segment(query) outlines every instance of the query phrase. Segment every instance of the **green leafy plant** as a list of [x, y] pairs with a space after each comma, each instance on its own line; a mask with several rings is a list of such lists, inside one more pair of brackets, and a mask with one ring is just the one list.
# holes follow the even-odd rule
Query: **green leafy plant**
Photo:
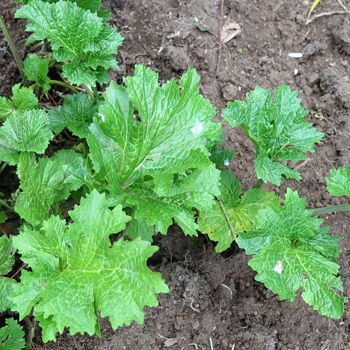
[[[155, 233], [167, 234], [168, 228], [175, 221], [186, 235], [197, 236], [200, 231], [216, 243], [216, 251], [221, 253], [235, 242], [253, 257], [248, 264], [258, 273], [256, 278], [284, 299], [293, 301], [299, 288], [303, 289], [302, 298], [322, 314], [335, 318], [343, 315], [344, 301], [336, 260], [340, 252], [338, 245], [340, 237], [332, 237], [316, 214], [339, 210], [349, 210], [348, 206], [306, 210], [304, 199], [299, 198], [298, 193], [288, 189], [284, 201], [273, 192], [263, 191], [262, 184], [268, 182], [278, 185], [291, 178], [301, 181], [301, 174], [286, 165], [286, 161], [302, 160], [323, 137], [305, 118], [307, 112], [302, 107], [296, 93], [283, 85], [273, 93], [258, 87], [247, 95], [247, 101], [230, 102], [221, 115], [234, 127], [240, 125], [256, 147], [255, 167], [258, 181], [256, 186], [243, 193], [240, 182], [226, 169], [234, 153], [220, 147], [224, 136], [219, 122], [214, 122], [215, 109], [199, 92], [199, 77], [195, 69], [189, 68], [178, 83], [173, 79], [160, 86], [157, 74], [143, 65], [136, 65], [133, 76], [127, 77], [123, 86], [111, 81], [105, 92], [99, 91], [100, 85], [108, 82], [108, 69], [118, 67], [113, 55], [123, 40], [116, 29], [109, 27], [106, 20], [108, 13], [99, 11], [102, 1], [53, 1], [29, 0], [16, 12], [16, 17], [27, 18], [32, 43], [39, 40], [45, 52], [28, 54], [21, 73], [34, 85], [25, 87], [15, 85], [11, 99], [0, 98], [0, 110], [3, 121], [0, 127], [0, 160], [16, 167], [20, 185], [13, 197], [15, 212], [23, 221], [19, 235], [12, 237], [0, 236], [1, 265], [0, 276], [1, 313], [9, 309], [18, 313], [21, 321], [32, 315], [41, 327], [44, 342], [52, 340], [67, 327], [72, 334], [85, 332], [100, 335], [99, 316], [109, 318], [114, 329], [133, 320], [143, 323], [144, 306], [157, 306], [156, 294], [169, 292], [159, 273], [148, 270], [147, 260], [158, 248], [151, 245]], [[331, 171], [331, 177], [326, 179], [331, 195], [349, 195], [350, 173], [348, 167]], [[74, 147], [57, 151], [50, 157], [45, 156], [55, 135], [67, 129], [77, 140]], [[43, 108], [41, 101], [56, 85], [64, 86], [71, 94], [63, 95], [63, 104], [57, 107]], [[53, 80], [50, 76], [52, 69], [63, 73], [64, 81]], [[19, 255], [23, 264], [19, 271], [13, 255]]]

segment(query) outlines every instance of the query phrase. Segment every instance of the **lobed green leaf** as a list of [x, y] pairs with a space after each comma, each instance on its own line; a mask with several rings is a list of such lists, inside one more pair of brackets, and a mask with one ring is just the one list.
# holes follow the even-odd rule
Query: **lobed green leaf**
[[326, 176], [327, 188], [328, 190], [331, 195], [336, 196], [341, 196], [345, 195], [349, 197], [350, 197], [350, 172], [349, 168], [345, 165], [340, 169], [332, 169], [330, 170], [331, 174], [331, 177], [327, 178]]
[[7, 326], [0, 328], [0, 350], [20, 350], [25, 348], [25, 334], [22, 327], [18, 323], [15, 319], [9, 317], [6, 321]]
[[147, 267], [147, 259], [158, 249], [147, 242], [137, 239], [131, 242], [120, 240], [112, 245], [108, 236], [125, 229], [125, 225], [130, 219], [122, 210], [121, 204], [110, 211], [105, 196], [94, 190], [70, 213], [73, 223], [66, 227], [65, 222], [54, 216], [45, 222], [40, 232], [27, 228], [18, 236], [14, 237], [14, 243], [22, 255], [24, 261], [28, 262], [33, 271], [23, 271], [20, 284], [15, 285], [12, 300], [14, 304], [13, 309], [19, 312], [21, 319], [34, 308], [34, 315], [42, 328], [44, 342], [55, 339], [57, 332], [63, 333], [64, 327], [69, 327], [72, 335], [76, 333], [100, 334], [98, 315], [109, 318], [114, 329], [125, 324], [129, 325], [133, 319], [142, 324], [144, 315], [143, 306], [154, 306], [158, 304], [155, 293], [168, 292], [168, 288], [164, 283], [159, 273], [152, 272]]
[[51, 158], [41, 158], [37, 161], [33, 153], [24, 152], [20, 155], [17, 173], [20, 179], [20, 193], [16, 202], [15, 211], [25, 220], [35, 226], [41, 224], [44, 220], [49, 218], [50, 214], [50, 209], [55, 205], [57, 206], [59, 201], [67, 198], [71, 191], [75, 190], [81, 186], [67, 181], [70, 175], [69, 169], [64, 168], [65, 163], [70, 165], [73, 169], [76, 164], [80, 164], [80, 155], [71, 150], [62, 150]]
[[258, 273], [255, 279], [262, 282], [272, 291], [279, 294], [281, 299], [295, 300], [297, 289], [302, 288], [302, 298], [322, 314], [335, 318], [340, 318], [344, 311], [344, 298], [340, 296], [338, 291], [343, 291], [340, 277], [337, 277], [340, 267], [333, 261], [338, 257], [340, 250], [337, 244], [342, 237], [331, 237], [328, 233], [328, 228], [320, 228], [320, 224], [324, 221], [316, 217], [310, 217], [314, 212], [305, 209], [305, 200], [300, 198], [297, 193], [288, 189], [283, 208], [271, 207], [259, 211], [258, 218], [258, 223], [254, 231], [239, 235], [237, 242], [241, 248], [245, 249], [247, 253], [255, 255], [248, 264]]
[[0, 128], [0, 160], [7, 161], [10, 165], [14, 165], [18, 163], [19, 157], [21, 152], [34, 152], [40, 154], [44, 154], [49, 142], [54, 136], [48, 126], [48, 118], [46, 112], [42, 110], [32, 109], [9, 116]]
[[264, 192], [260, 189], [250, 189], [241, 197], [241, 188], [239, 180], [235, 179], [230, 171], [225, 170], [221, 170], [221, 183], [220, 190], [221, 194], [213, 207], [211, 211], [200, 211], [198, 221], [199, 231], [208, 235], [211, 240], [218, 242], [216, 249], [217, 252], [222, 252], [230, 247], [236, 236], [243, 234], [254, 229], [258, 223], [258, 214], [259, 210], [270, 206], [278, 207], [280, 202], [280, 197], [271, 192]]
[[73, 2], [61, 0], [55, 3], [50, 3], [39, 0], [34, 0], [25, 5], [16, 12], [15, 17], [29, 19], [26, 31], [33, 31], [36, 40], [50, 39], [54, 58], [59, 62], [66, 62], [63, 67], [63, 74], [71, 84], [75, 84], [79, 85], [84, 83], [91, 86], [96, 86], [96, 81], [102, 84], [108, 82], [108, 69], [118, 67], [113, 55], [117, 53], [117, 49], [121, 44], [123, 39], [116, 29], [108, 26], [103, 19], [96, 14], [79, 7]]
[[277, 158], [283, 161], [294, 161], [308, 159], [302, 154], [305, 152], [314, 152], [313, 147], [316, 142], [320, 142], [324, 134], [316, 131], [307, 120], [302, 119], [308, 114], [300, 104], [301, 100], [297, 98], [297, 92], [292, 92], [289, 87], [283, 85], [274, 91], [275, 100], [270, 94], [271, 90], [265, 90], [257, 86], [254, 91], [247, 94], [247, 104], [243, 101], [228, 102], [228, 108], [223, 110], [223, 116], [230, 124], [233, 127], [240, 125], [249, 138], [252, 140], [256, 147], [256, 157], [255, 166], [258, 178], [263, 180], [265, 183], [269, 181], [277, 185], [281, 184], [281, 176], [287, 179], [294, 178], [300, 181], [301, 177], [297, 170], [292, 170], [276, 161]]
[[44, 92], [48, 92], [50, 89], [50, 79], [47, 75], [49, 71], [49, 62], [50, 62], [49, 58], [42, 58], [35, 54], [29, 54], [24, 62], [24, 72], [30, 81], [36, 82], [38, 86], [42, 88]]
[[38, 100], [32, 89], [27, 88], [23, 87], [19, 84], [17, 84], [12, 87], [12, 99], [8, 100], [4, 97], [0, 97], [0, 118], [9, 116], [13, 114], [19, 113], [33, 109], [37, 109], [38, 104]]
[[63, 96], [64, 101], [63, 105], [49, 111], [49, 117], [50, 127], [55, 133], [59, 133], [66, 127], [75, 135], [81, 138], [87, 138], [90, 134], [89, 127], [93, 120], [93, 116], [97, 116], [98, 107], [94, 99], [83, 93], [79, 93], [74, 95], [67, 95]]

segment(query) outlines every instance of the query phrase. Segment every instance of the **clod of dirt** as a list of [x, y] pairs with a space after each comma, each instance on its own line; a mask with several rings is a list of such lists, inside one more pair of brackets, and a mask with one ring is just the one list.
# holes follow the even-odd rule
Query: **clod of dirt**
[[191, 60], [189, 56], [185, 47], [180, 47], [169, 45], [166, 52], [166, 57], [170, 62], [171, 67], [176, 71], [182, 71], [187, 70], [188, 66], [191, 62]]
[[343, 25], [338, 27], [335, 27], [332, 32], [334, 39], [334, 40], [337, 45], [338, 50], [340, 53], [344, 53], [348, 55], [350, 55], [350, 24], [348, 23], [343, 23]]
[[317, 72], [314, 72], [310, 73], [306, 75], [306, 79], [308, 83], [308, 86], [312, 88], [314, 86], [318, 83], [319, 83], [320, 79], [320, 77], [318, 73]]
[[303, 51], [303, 58], [305, 59], [309, 58], [314, 55], [322, 53], [324, 49], [323, 45], [318, 41], [313, 41], [313, 42], [305, 46], [304, 50]]
[[222, 92], [223, 98], [227, 101], [233, 101], [236, 97], [237, 99], [238, 93], [239, 95], [239, 90], [235, 85], [231, 84], [227, 84], [222, 88]]
[[321, 80], [321, 88], [324, 90], [329, 90], [330, 87], [333, 91], [332, 92], [336, 98], [340, 101], [345, 108], [350, 109], [350, 81], [349, 77], [345, 76], [341, 76], [334, 67], [330, 67], [323, 71], [323, 76]]

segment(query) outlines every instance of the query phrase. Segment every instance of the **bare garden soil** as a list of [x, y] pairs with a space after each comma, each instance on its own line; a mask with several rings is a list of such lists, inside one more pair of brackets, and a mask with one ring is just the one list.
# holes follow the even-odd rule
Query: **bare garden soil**
[[[110, 24], [116, 26], [125, 39], [117, 58], [120, 68], [110, 72], [111, 79], [121, 83], [126, 75], [132, 74], [135, 64], [143, 62], [158, 73], [161, 82], [181, 76], [191, 64], [202, 77], [200, 91], [217, 108], [219, 121], [219, 111], [226, 106], [228, 100], [244, 99], [246, 93], [258, 85], [264, 88], [277, 88], [283, 83], [298, 91], [315, 127], [326, 135], [308, 161], [293, 164], [302, 174], [303, 182], [291, 181], [287, 185], [307, 199], [307, 208], [347, 203], [345, 198], [330, 196], [326, 189], [325, 177], [330, 175], [329, 170], [350, 163], [350, 77], [350, 17], [347, 13], [320, 17], [305, 26], [311, 2], [301, 0], [224, 0], [224, 26], [229, 29], [221, 34], [225, 39], [240, 26], [241, 32], [223, 46], [218, 76], [216, 72], [219, 50], [220, 0], [106, 0], [102, 7], [113, 10]], [[157, 235], [154, 243], [161, 248], [149, 262], [150, 269], [161, 272], [170, 289], [170, 294], [160, 294], [158, 308], [147, 308], [144, 325], [133, 323], [113, 331], [107, 319], [101, 320], [102, 338], [79, 334], [72, 336], [67, 332], [57, 337], [57, 343], [42, 344], [40, 328], [36, 327], [32, 349], [93, 350], [149, 350], [153, 349], [258, 350], [337, 350], [350, 349], [350, 313], [348, 300], [345, 305], [345, 314], [340, 320], [334, 320], [320, 315], [299, 298], [293, 303], [283, 301], [254, 279], [255, 273], [247, 264], [250, 258], [235, 246], [222, 254], [215, 254], [215, 245], [204, 236], [186, 238], [175, 224], [166, 236]], [[254, 185], [257, 181], [253, 165], [255, 154], [253, 145], [239, 128], [232, 129], [224, 122], [225, 146], [236, 153], [229, 167], [242, 183], [244, 190]], [[344, 288], [344, 296], [350, 296], [350, 213], [337, 213], [323, 216], [326, 225], [330, 225], [332, 235], [345, 237], [340, 243], [342, 251], [339, 261]], [[15, 62], [2, 34], [0, 32], [0, 96], [11, 97], [11, 86], [21, 81]], [[26, 21], [13, 19], [16, 5], [14, 0], [5, 0], [0, 3], [0, 12], [6, 22], [18, 48], [22, 48], [28, 34], [24, 32]], [[0, 191], [8, 195], [15, 190], [18, 182], [13, 169], [9, 168], [0, 176]], [[317, 13], [343, 10], [338, 1], [322, 0], [316, 10]], [[286, 183], [280, 188], [264, 184], [263, 189], [274, 190], [283, 196], [287, 187]], [[304, 54], [300, 59], [288, 56], [293, 52]], [[11, 226], [2, 226], [3, 232], [11, 230]], [[342, 1], [350, 10], [350, 1]]]

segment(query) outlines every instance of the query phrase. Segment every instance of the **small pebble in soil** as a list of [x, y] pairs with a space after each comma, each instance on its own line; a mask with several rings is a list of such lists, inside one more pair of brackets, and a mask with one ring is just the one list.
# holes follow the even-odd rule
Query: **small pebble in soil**
[[238, 92], [239, 94], [239, 88], [234, 85], [230, 83], [230, 84], [225, 85], [222, 89], [222, 93], [223, 97], [226, 101], [232, 101], [237, 98]]

